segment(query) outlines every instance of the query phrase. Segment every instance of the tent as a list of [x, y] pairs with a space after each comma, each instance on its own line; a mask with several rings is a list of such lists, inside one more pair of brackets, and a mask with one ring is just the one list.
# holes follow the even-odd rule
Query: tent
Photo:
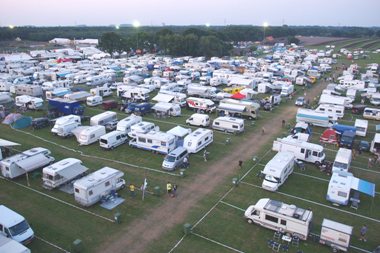
[[5, 124], [9, 125], [13, 123], [17, 120], [23, 117], [21, 116], [23, 115], [16, 113], [12, 113], [8, 115], [7, 115], [3, 121], [2, 123]]
[[231, 98], [241, 100], [247, 97], [245, 96], [247, 95], [244, 95], [239, 92], [236, 93], [231, 96]]
[[337, 132], [333, 129], [326, 129], [322, 134], [320, 138], [320, 142], [325, 143], [334, 144], [338, 144], [339, 141]]
[[19, 129], [25, 128], [30, 126], [32, 121], [32, 117], [23, 117], [19, 119], [18, 119], [13, 123], [11, 124], [12, 128]]

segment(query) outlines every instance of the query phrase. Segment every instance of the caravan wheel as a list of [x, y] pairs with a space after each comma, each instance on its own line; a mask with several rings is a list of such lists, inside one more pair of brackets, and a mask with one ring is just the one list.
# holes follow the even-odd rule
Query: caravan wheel
[[253, 224], [254, 223], [252, 219], [247, 219], [247, 221], [249, 224]]
[[316, 160], [315, 165], [319, 167], [321, 164], [318, 160], [317, 162]]

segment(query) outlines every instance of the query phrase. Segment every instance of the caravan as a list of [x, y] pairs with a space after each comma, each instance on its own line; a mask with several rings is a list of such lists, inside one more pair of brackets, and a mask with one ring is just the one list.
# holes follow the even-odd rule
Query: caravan
[[334, 119], [335, 117], [336, 119], [343, 118], [344, 116], [344, 106], [329, 104], [321, 104], [314, 110], [317, 112], [319, 112], [327, 114], [329, 117]]
[[42, 178], [43, 182], [43, 187], [50, 190], [71, 182], [75, 179], [81, 177], [85, 174], [88, 169], [84, 166], [83, 166], [81, 161], [77, 159], [73, 158], [66, 158], [47, 167], [43, 168], [43, 174]]
[[123, 131], [121, 131], [115, 130], [100, 137], [99, 142], [101, 147], [105, 149], [113, 149], [118, 146], [126, 142], [128, 138], [127, 133]]
[[128, 134], [131, 130], [131, 126], [132, 126], [141, 122], [142, 122], [142, 118], [141, 116], [137, 116], [133, 114], [131, 114], [131, 115], [119, 121], [117, 124], [116, 130], [124, 132]]
[[152, 110], [156, 113], [162, 113], [168, 116], [180, 116], [181, 114], [181, 108], [179, 104], [170, 103], [164, 102], [157, 102], [152, 108]]
[[74, 115], [66, 115], [68, 116], [63, 116], [57, 119], [54, 126], [51, 130], [52, 133], [62, 137], [66, 137], [67, 136], [72, 135], [72, 130], [73, 130], [81, 125], [81, 120], [80, 116]]
[[95, 126], [99, 125], [104, 126], [111, 122], [116, 121], [117, 121], [117, 113], [112, 111], [108, 111], [101, 113], [90, 118], [90, 126]]
[[214, 120], [212, 126], [213, 129], [222, 131], [226, 132], [235, 133], [239, 133], [244, 132], [244, 120], [242, 119], [230, 117], [219, 117], [215, 119]]
[[144, 121], [140, 121], [140, 122], [131, 126], [130, 127], [130, 131], [128, 132], [128, 136], [131, 138], [136, 138], [137, 134], [140, 133], [147, 133], [152, 130], [160, 131], [158, 126], [156, 127], [154, 123]]
[[105, 135], [106, 133], [105, 127], [101, 125], [97, 125], [93, 126], [85, 127], [80, 127], [75, 130], [74, 129], [74, 134], [75, 134], [79, 143], [79, 145], [89, 145], [99, 140], [101, 136]]
[[279, 201], [273, 200], [266, 198], [261, 199], [254, 205], [249, 206], [246, 210], [244, 214], [245, 218], [247, 219], [248, 223], [255, 223], [261, 226], [277, 231], [282, 231], [297, 236], [303, 240], [307, 240], [311, 228], [313, 216], [313, 212], [310, 210], [300, 208], [294, 205], [290, 205]]
[[359, 136], [365, 137], [368, 129], [368, 122], [367, 120], [357, 119], [356, 118], [354, 126], [356, 129], [356, 135]]
[[113, 95], [112, 94], [112, 90], [108, 87], [109, 86], [105, 84], [104, 86], [94, 88], [90, 89], [90, 93], [94, 96], [99, 96], [104, 97]]
[[43, 99], [26, 95], [22, 95], [20, 96], [16, 96], [15, 99], [15, 104], [17, 107], [21, 107], [29, 109], [36, 109], [34, 110], [41, 109], [43, 106]]
[[307, 109], [299, 108], [297, 111], [296, 118], [296, 122], [303, 122], [307, 123], [311, 125], [314, 125], [322, 127], [331, 127], [333, 124], [333, 122], [326, 113], [317, 112], [311, 109]]
[[380, 151], [380, 133], [376, 133], [372, 141], [371, 140], [370, 152], [375, 153], [373, 154], [378, 154]]
[[74, 196], [76, 201], [80, 204], [84, 206], [90, 206], [101, 200], [101, 198], [109, 194], [113, 191], [115, 191], [125, 187], [126, 183], [124, 179], [123, 180], [124, 173], [118, 170], [108, 167], [103, 167], [103, 168], [88, 175], [74, 182]]
[[294, 167], [295, 157], [292, 152], [278, 152], [266, 165], [261, 173], [265, 177], [262, 184], [262, 188], [269, 191], [276, 191], [286, 180], [290, 174], [292, 174]]
[[91, 96], [87, 97], [86, 102], [87, 105], [90, 106], [95, 106], [99, 105], [103, 103], [103, 98], [101, 96], [95, 95], [93, 96]]
[[192, 133], [187, 135], [184, 139], [183, 147], [187, 149], [189, 153], [196, 153], [206, 147], [213, 142], [213, 131], [208, 129], [199, 128], [193, 132]]
[[363, 114], [363, 118], [367, 119], [380, 120], [380, 109], [374, 108], [365, 108]]
[[344, 148], [339, 148], [334, 161], [332, 169], [333, 172], [338, 171], [343, 171], [347, 172], [349, 169], [351, 164], [352, 158], [352, 150]]
[[130, 146], [143, 149], [146, 150], [156, 152], [163, 154], [167, 154], [169, 153], [176, 148], [176, 143], [175, 141], [176, 139], [174, 135], [168, 133], [157, 131], [149, 131], [151, 132], [143, 133], [136, 133], [135, 139], [132, 139], [129, 143]]

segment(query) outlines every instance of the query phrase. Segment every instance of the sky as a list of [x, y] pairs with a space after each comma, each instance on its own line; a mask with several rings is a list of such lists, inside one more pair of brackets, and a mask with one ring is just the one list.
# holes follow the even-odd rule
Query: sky
[[357, 26], [380, 26], [380, 0], [133, 0], [6, 0], [0, 0], [0, 26], [6, 26], [13, 25], [17, 26], [28, 25], [43, 26], [106, 25], [131, 24], [134, 20], [138, 20], [142, 26], [183, 25], [262, 25], [264, 21], [271, 25], [276, 26], [285, 24], [290, 25]]

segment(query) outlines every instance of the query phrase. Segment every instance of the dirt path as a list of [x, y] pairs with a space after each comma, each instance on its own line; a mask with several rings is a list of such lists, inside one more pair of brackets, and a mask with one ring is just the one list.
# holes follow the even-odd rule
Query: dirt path
[[[150, 211], [142, 218], [134, 221], [125, 230], [119, 238], [111, 237], [106, 241], [98, 251], [99, 253], [106, 252], [118, 253], [127, 252], [140, 253], [145, 252], [150, 243], [159, 238], [169, 231], [175, 226], [179, 224], [185, 223], [185, 219], [191, 209], [204, 197], [209, 194], [229, 176], [236, 174], [237, 164], [239, 160], [247, 160], [260, 150], [262, 146], [272, 140], [281, 130], [281, 123], [282, 119], [293, 119], [298, 108], [292, 104], [287, 106], [281, 115], [276, 115], [269, 121], [264, 123], [265, 133], [263, 136], [260, 132], [251, 133], [246, 139], [247, 141], [236, 147], [233, 153], [230, 153], [220, 160], [214, 163], [206, 170], [202, 173], [196, 176], [196, 179], [185, 185], [181, 186], [178, 197], [174, 199], [167, 199], [159, 206]], [[307, 91], [307, 98], [311, 101], [319, 95], [326, 84], [319, 84]]]

